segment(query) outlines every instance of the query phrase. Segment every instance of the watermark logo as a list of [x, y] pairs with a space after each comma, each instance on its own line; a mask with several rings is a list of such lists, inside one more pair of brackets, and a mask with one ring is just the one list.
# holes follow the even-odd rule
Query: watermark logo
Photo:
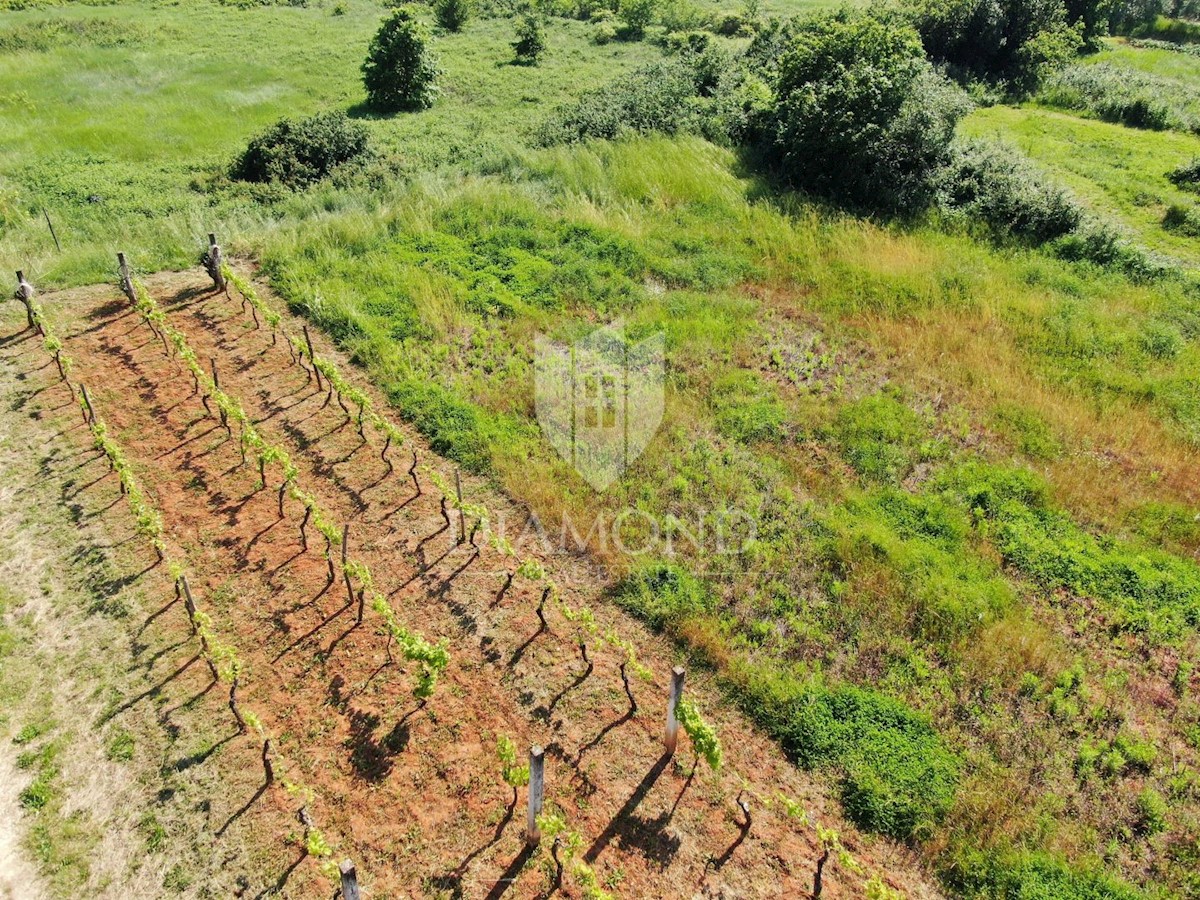
[[535, 346], [535, 401], [537, 420], [552, 446], [596, 491], [604, 491], [643, 452], [661, 424], [664, 404], [664, 337], [661, 332], [636, 343], [629, 342], [620, 321], [594, 331], [570, 346], [538, 336]]

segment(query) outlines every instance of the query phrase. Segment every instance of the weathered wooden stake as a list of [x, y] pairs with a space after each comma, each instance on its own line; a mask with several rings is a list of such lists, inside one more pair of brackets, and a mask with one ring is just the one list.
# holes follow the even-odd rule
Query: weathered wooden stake
[[42, 211], [46, 221], [53, 240], [56, 246], [57, 251], [61, 254], [62, 250], [61, 245], [50, 217], [48, 212], [43, 205]]
[[32, 299], [34, 295], [34, 290], [31, 284], [26, 281], [24, 277], [23, 271], [17, 269], [16, 274], [18, 282], [17, 298], [22, 302], [25, 307], [27, 315], [28, 327], [32, 328], [36, 327], [36, 323], [33, 310]]
[[180, 582], [182, 589], [185, 606], [193, 633], [197, 633], [196, 616], [196, 606], [190, 590], [190, 586], [186, 575], [180, 575]]
[[455, 469], [455, 482], [457, 499], [459, 516], [459, 538], [458, 543], [462, 543], [466, 541], [465, 518], [465, 514], [463, 508], [463, 498], [461, 484], [460, 470], [457, 466]]
[[95, 424], [96, 420], [96, 414], [86, 387], [86, 385], [81, 385], [81, 389], [83, 398], [87, 413], [86, 420], [88, 424]]
[[685, 679], [685, 668], [678, 666], [673, 669], [668, 703], [665, 736], [665, 747], [667, 755], [673, 755], [676, 749], [679, 729], [679, 725], [676, 713], [678, 705], [682, 697]]
[[544, 751], [542, 747], [536, 745], [530, 748], [529, 758], [528, 808], [527, 815], [527, 830], [526, 841], [528, 846], [533, 847], [537, 846], [541, 839], [540, 829], [537, 822], [537, 817], [542, 813], [544, 798]]
[[316, 365], [315, 358], [315, 353], [309, 330], [306, 324], [302, 326], [310, 361], [312, 364], [316, 377], [318, 389], [322, 389], [322, 382], [320, 372]]
[[136, 306], [137, 300], [136, 293], [133, 286], [128, 264], [124, 252], [118, 252], [117, 256], [119, 267], [121, 289], [131, 303]]
[[342, 900], [361, 900], [355, 865], [348, 859], [341, 862], [339, 869], [341, 881], [341, 888]]
[[216, 241], [215, 233], [208, 233], [209, 245], [207, 270], [215, 285], [218, 290], [224, 290], [226, 286], [222, 268], [222, 260], [220, 248]]

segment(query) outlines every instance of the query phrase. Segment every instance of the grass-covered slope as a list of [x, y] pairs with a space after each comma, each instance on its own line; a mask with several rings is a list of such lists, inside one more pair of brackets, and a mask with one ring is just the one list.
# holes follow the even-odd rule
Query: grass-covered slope
[[[362, 110], [358, 67], [382, 7], [352, 0], [334, 7], [56, 6], [53, 20], [92, 23], [61, 29], [39, 10], [0, 16], [0, 100], [14, 124], [0, 135], [0, 252], [42, 285], [107, 279], [118, 247], [145, 268], [192, 265], [205, 232], [260, 260], [279, 293], [344, 343], [437, 449], [495, 478], [548, 525], [613, 568], [613, 597], [679, 639], [801, 764], [834, 778], [852, 820], [921, 847], [957, 892], [1008, 897], [1124, 897], [1137, 890], [1193, 893], [1200, 846], [1200, 714], [1193, 671], [1200, 592], [1197, 467], [1200, 442], [1200, 293], [1183, 277], [1143, 283], [1027, 249], [1000, 249], [922, 224], [886, 225], [841, 215], [779, 190], [735, 153], [693, 137], [655, 137], [535, 151], [527, 141], [552, 107], [662, 54], [648, 41], [593, 44], [589, 23], [551, 18], [549, 54], [539, 66], [511, 66], [512, 19], [482, 16], [433, 43], [445, 69], [440, 100], [429, 111], [376, 119]], [[598, 495], [553, 452], [536, 425], [532, 350], [537, 334], [568, 341], [619, 318], [633, 339], [664, 333], [668, 371], [664, 418], [653, 442], [621, 481]], [[963, 130], [1011, 139], [1100, 213], [1127, 225], [1147, 247], [1194, 266], [1195, 240], [1161, 226], [1167, 205], [1194, 202], [1165, 175], [1200, 152], [1200, 137], [1168, 131], [1141, 131], [1040, 107], [978, 109]], [[340, 108], [366, 123], [380, 159], [302, 193], [231, 183], [226, 168], [251, 136], [279, 117]], [[734, 522], [718, 553], [694, 544]], [[55, 252], [40, 207], [56, 220], [64, 252]]]

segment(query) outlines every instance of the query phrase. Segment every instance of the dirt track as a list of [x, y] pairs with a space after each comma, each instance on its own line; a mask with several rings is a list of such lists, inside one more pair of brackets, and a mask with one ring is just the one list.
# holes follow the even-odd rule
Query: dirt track
[[[545, 869], [523, 851], [524, 791], [515, 808], [494, 750], [497, 734], [547, 747], [547, 798], [584, 837], [584, 850], [603, 883], [620, 896], [806, 897], [818, 853], [813, 832], [786, 819], [779, 807], [751, 800], [751, 827], [736, 804], [745, 778], [754, 796], [771, 799], [784, 792], [836, 828], [867, 871], [913, 896], [935, 895], [908, 853], [887, 842], [863, 839], [839, 823], [821, 784], [794, 769], [773, 744], [725, 706], [700, 673], [690, 673], [688, 692], [718, 726], [728, 761], [719, 775], [696, 769], [685, 738], [674, 761], [662, 757], [661, 720], [673, 650], [601, 599], [605, 583], [581, 558], [558, 555], [543, 560], [571, 604], [590, 604], [603, 624], [634, 641], [655, 682], [632, 682], [635, 713], [618, 674], [613, 650], [596, 647], [586, 668], [566, 622], [552, 605], [543, 629], [535, 612], [539, 593], [520, 580], [497, 602], [507, 567], [494, 550], [457, 544], [455, 528], [446, 528], [428, 477], [421, 497], [405, 475], [410, 450], [448, 476], [451, 468], [414, 437], [385, 464], [372, 434], [367, 442], [264, 329], [258, 331], [237, 302], [210, 291], [196, 274], [155, 276], [147, 285], [202, 360], [215, 358], [224, 391], [238, 398], [267, 440], [285, 445], [301, 469], [300, 483], [351, 529], [351, 542], [402, 621], [432, 639], [449, 638], [452, 664], [432, 699], [423, 706], [411, 699], [413, 672], [388, 662], [387, 643], [371, 610], [360, 627], [340, 581], [330, 585], [319, 535], [301, 548], [297, 503], [289, 500], [281, 520], [274, 489], [259, 490], [254, 465], [242, 465], [238, 444], [206, 413], [187, 375], [112, 287], [95, 287], [42, 298], [98, 409], [160, 510], [173, 554], [184, 560], [199, 603], [248, 664], [241, 697], [277, 736], [285, 772], [316, 791], [310, 808], [338, 854], [354, 858], [372, 897], [439, 895], [529, 897], [549, 886]], [[215, 823], [264, 829], [263, 840], [279, 841], [279, 814], [254, 818], [256, 803], [277, 811], [300, 805], [279, 786], [260, 792], [255, 750], [248, 738], [232, 741], [246, 775], [213, 802]], [[464, 492], [510, 524], [524, 522], [525, 515], [479, 479], [464, 478]], [[318, 896], [330, 892], [313, 859], [304, 861], [289, 875], [289, 894]], [[827, 897], [859, 895], [866, 878], [831, 865], [825, 877]], [[386, 404], [339, 355], [320, 342], [317, 353], [332, 359], [385, 410]], [[150, 626], [187, 631], [183, 615], [170, 615]], [[563, 893], [579, 894], [569, 875]]]

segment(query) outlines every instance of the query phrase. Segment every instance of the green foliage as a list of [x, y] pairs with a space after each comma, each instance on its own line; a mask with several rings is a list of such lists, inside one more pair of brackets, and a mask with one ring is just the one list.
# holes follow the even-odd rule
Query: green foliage
[[955, 143], [949, 163], [938, 177], [938, 205], [952, 218], [968, 225], [983, 226], [995, 237], [1039, 244], [1072, 232], [1080, 225], [1083, 215], [1082, 207], [1069, 191], [1047, 178], [1046, 174], [1014, 148], [997, 142], [968, 140]]
[[1094, 537], [1047, 503], [1044, 486], [1031, 473], [993, 467], [980, 463], [968, 463], [948, 472], [942, 480], [952, 493], [962, 498], [977, 515], [1006, 561], [1047, 590], [1064, 589], [1076, 595], [1102, 601], [1111, 629], [1144, 633], [1154, 642], [1169, 641], [1200, 625], [1200, 566], [1155, 548], [1144, 548], [1121, 541]]
[[584, 92], [577, 100], [554, 111], [538, 129], [537, 138], [542, 145], [571, 143], [591, 139], [615, 139], [627, 134], [658, 131], [669, 134], [683, 131], [704, 132], [703, 108], [697, 103], [698, 91], [695, 71], [683, 60], [673, 59], [653, 64], [604, 86]]
[[786, 410], [773, 391], [760, 379], [748, 372], [736, 371], [723, 376], [714, 385], [710, 403], [713, 408], [717, 427], [723, 435], [745, 443], [776, 440], [783, 436], [786, 417]]
[[761, 669], [747, 671], [741, 688], [743, 703], [782, 744], [789, 756], [806, 768], [836, 766], [842, 770], [842, 798], [848, 816], [861, 827], [902, 839], [925, 835], [950, 809], [958, 777], [959, 761], [942, 742], [928, 721], [901, 703], [867, 689], [844, 685], [831, 687], [815, 681], [804, 684], [779, 677], [777, 673]]
[[1044, 852], [1009, 854], [970, 851], [959, 853], [943, 877], [948, 887], [958, 895], [975, 900], [1095, 900], [1145, 900], [1141, 892], [1094, 869], [1074, 868]]
[[1200, 157], [1196, 157], [1186, 164], [1181, 165], [1170, 172], [1168, 176], [1169, 180], [1175, 184], [1188, 190], [1200, 192]]
[[927, 426], [918, 415], [894, 397], [884, 394], [877, 394], [842, 406], [828, 430], [844, 458], [862, 476], [875, 481], [895, 483], [903, 480], [918, 460], [929, 452]]
[[620, 0], [617, 10], [628, 34], [633, 37], [641, 37], [653, 21], [657, 12], [659, 0]]
[[720, 770], [723, 762], [723, 750], [715, 729], [700, 714], [693, 703], [682, 699], [676, 706], [676, 715], [680, 725], [688, 735], [698, 758], [703, 758], [714, 772]]
[[529, 781], [530, 773], [528, 764], [519, 764], [516, 745], [507, 735], [500, 735], [497, 740], [496, 751], [502, 765], [502, 776], [506, 784], [515, 789], [527, 785]]
[[298, 120], [282, 119], [269, 129], [251, 140], [246, 149], [233, 165], [231, 173], [234, 178], [257, 183], [276, 182], [292, 188], [303, 187], [325, 178], [339, 166], [364, 156], [368, 151], [368, 133], [364, 126], [351, 120], [341, 111], [333, 111]]
[[1152, 787], [1146, 787], [1139, 794], [1136, 800], [1136, 807], [1137, 819], [1135, 824], [1138, 832], [1147, 836], [1153, 836], [1166, 830], [1168, 826], [1169, 807], [1165, 798]]
[[384, 112], [425, 109], [432, 105], [438, 93], [437, 82], [442, 70], [429, 46], [430, 40], [427, 28], [416, 18], [416, 14], [406, 7], [394, 11], [373, 38], [362, 71], [369, 105]]
[[25, 22], [0, 32], [0, 53], [36, 52], [43, 53], [62, 47], [97, 47], [102, 48], [131, 47], [141, 45], [153, 36], [155, 29], [107, 19], [85, 18], [81, 19], [65, 18], [53, 18]]
[[1160, 130], [1166, 129], [1200, 132], [1200, 90], [1177, 81], [1106, 63], [1070, 66], [1048, 80], [1040, 95], [1041, 101], [1052, 106], [1086, 112], [1103, 120], [1133, 127]]
[[512, 45], [517, 60], [521, 63], [535, 65], [542, 58], [548, 47], [546, 32], [540, 18], [533, 14], [525, 14], [517, 24], [515, 34], [515, 39]]
[[439, 26], [451, 32], [457, 32], [461, 30], [473, 13], [473, 0], [435, 0], [433, 6], [435, 18]]
[[1168, 230], [1175, 231], [1191, 237], [1200, 237], [1200, 210], [1194, 205], [1170, 204], [1164, 214], [1163, 219], [1163, 227]]
[[1068, 26], [1066, 8], [1061, 0], [907, 0], [906, 8], [930, 58], [944, 64], [966, 81], [977, 79], [997, 83], [1019, 94], [1033, 91], [1045, 76], [1074, 56], [1083, 43], [1082, 26]]
[[774, 127], [766, 149], [775, 157], [784, 175], [797, 186], [850, 206], [892, 212], [913, 212], [923, 207], [931, 196], [934, 176], [945, 162], [956, 123], [967, 112], [968, 102], [927, 63], [917, 34], [908, 27], [868, 15], [844, 12], [799, 22], [779, 65]]
[[439, 678], [449, 664], [448, 642], [444, 640], [435, 645], [430, 643], [419, 634], [401, 625], [387, 600], [381, 594], [374, 594], [371, 607], [382, 617], [389, 636], [398, 644], [405, 659], [420, 664], [414, 694], [417, 699], [424, 700], [432, 695]]
[[667, 627], [710, 612], [715, 608], [715, 601], [705, 583], [679, 566], [662, 563], [651, 563], [635, 570], [624, 579], [617, 588], [617, 600], [635, 611], [656, 627]]

